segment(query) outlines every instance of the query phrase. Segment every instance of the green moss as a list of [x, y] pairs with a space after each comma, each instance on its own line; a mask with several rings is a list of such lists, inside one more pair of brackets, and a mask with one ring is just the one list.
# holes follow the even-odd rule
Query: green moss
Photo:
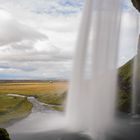
[[8, 132], [7, 133], [6, 129], [2, 128], [0, 128], [0, 140], [10, 140]]
[[126, 80], [130, 81], [131, 80], [132, 72], [133, 60], [131, 60], [128, 62], [123, 66], [119, 69], [119, 77], [122, 79], [120, 80], [126, 81]]
[[132, 85], [131, 83], [132, 79], [132, 72], [133, 60], [131, 60], [128, 62], [123, 66], [119, 69], [119, 74], [118, 83], [119, 87], [118, 92], [119, 90], [118, 95], [118, 105], [117, 107], [119, 111], [128, 112], [130, 112], [131, 107], [131, 103]]

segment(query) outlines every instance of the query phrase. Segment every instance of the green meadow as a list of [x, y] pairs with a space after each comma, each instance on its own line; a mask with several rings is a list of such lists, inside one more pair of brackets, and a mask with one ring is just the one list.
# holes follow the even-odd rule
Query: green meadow
[[7, 122], [11, 120], [18, 119], [19, 117], [19, 119], [27, 116], [30, 112], [32, 108], [32, 104], [27, 101], [26, 97], [22, 98], [24, 97], [15, 97], [4, 95], [0, 95], [0, 124], [6, 123]]
[[[63, 104], [66, 96], [66, 92], [68, 88], [68, 84], [67, 82], [55, 81], [51, 82], [47, 81], [48, 82], [40, 81], [1, 81], [0, 84], [0, 124], [7, 122], [11, 120], [18, 119], [25, 117], [30, 114], [32, 107], [32, 105], [27, 99], [28, 96], [32, 96], [39, 100], [39, 101], [48, 104], [46, 105], [51, 105], [51, 109], [61, 111], [65, 110]], [[14, 97], [7, 94], [14, 94], [23, 95], [26, 97]]]

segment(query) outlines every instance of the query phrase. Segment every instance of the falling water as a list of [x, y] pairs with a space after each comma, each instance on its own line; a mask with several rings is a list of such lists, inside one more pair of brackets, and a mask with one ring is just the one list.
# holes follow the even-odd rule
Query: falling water
[[[82, 20], [82, 22], [79, 35], [73, 68], [73, 72], [70, 89], [68, 96], [67, 106], [66, 110], [67, 120], [71, 129], [77, 131], [85, 131], [89, 133], [92, 137], [97, 138], [102, 137], [101, 133], [102, 134], [110, 127], [113, 122], [114, 118], [115, 106], [117, 73], [117, 64], [119, 36], [121, 18], [121, 2], [118, 0], [86, 0]], [[85, 78], [85, 68], [88, 55], [88, 50], [91, 43], [91, 57], [89, 57], [92, 65], [88, 67], [91, 73], [89, 78]], [[91, 40], [90, 34], [93, 38]]]
[[137, 54], [134, 59], [133, 72], [133, 90], [132, 94], [133, 92], [132, 99], [132, 115], [134, 115], [134, 117], [137, 117], [139, 113], [140, 115], [140, 35], [139, 37], [139, 41], [137, 50]]

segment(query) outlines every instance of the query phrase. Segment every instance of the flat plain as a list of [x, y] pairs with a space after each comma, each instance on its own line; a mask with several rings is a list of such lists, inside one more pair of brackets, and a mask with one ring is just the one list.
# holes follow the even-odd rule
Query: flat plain
[[[52, 109], [60, 111], [63, 111], [64, 107], [64, 100], [65, 102], [66, 95], [68, 88], [68, 82], [66, 81], [29, 81], [25, 80], [21, 81], [14, 81], [10, 80], [8, 81], [0, 81], [0, 124], [3, 123], [16, 119], [25, 117], [30, 114], [32, 108], [32, 104], [27, 100], [27, 97], [32, 96], [34, 97], [41, 102], [46, 103], [44, 104], [52, 105]], [[16, 95], [23, 95], [26, 97], [20, 97], [10, 96], [11, 94]]]

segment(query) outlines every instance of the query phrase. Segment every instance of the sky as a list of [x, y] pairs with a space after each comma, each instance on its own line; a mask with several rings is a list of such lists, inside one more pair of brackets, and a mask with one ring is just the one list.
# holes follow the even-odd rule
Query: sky
[[[84, 3], [84, 0], [0, 0], [0, 79], [68, 79], [70, 78], [74, 53], [77, 36], [80, 23], [81, 15]], [[136, 21], [138, 13], [132, 8], [132, 4], [127, 0], [124, 0], [122, 7], [122, 16], [120, 48], [119, 59], [119, 65], [123, 64], [133, 57], [136, 52], [135, 41], [137, 29]]]

